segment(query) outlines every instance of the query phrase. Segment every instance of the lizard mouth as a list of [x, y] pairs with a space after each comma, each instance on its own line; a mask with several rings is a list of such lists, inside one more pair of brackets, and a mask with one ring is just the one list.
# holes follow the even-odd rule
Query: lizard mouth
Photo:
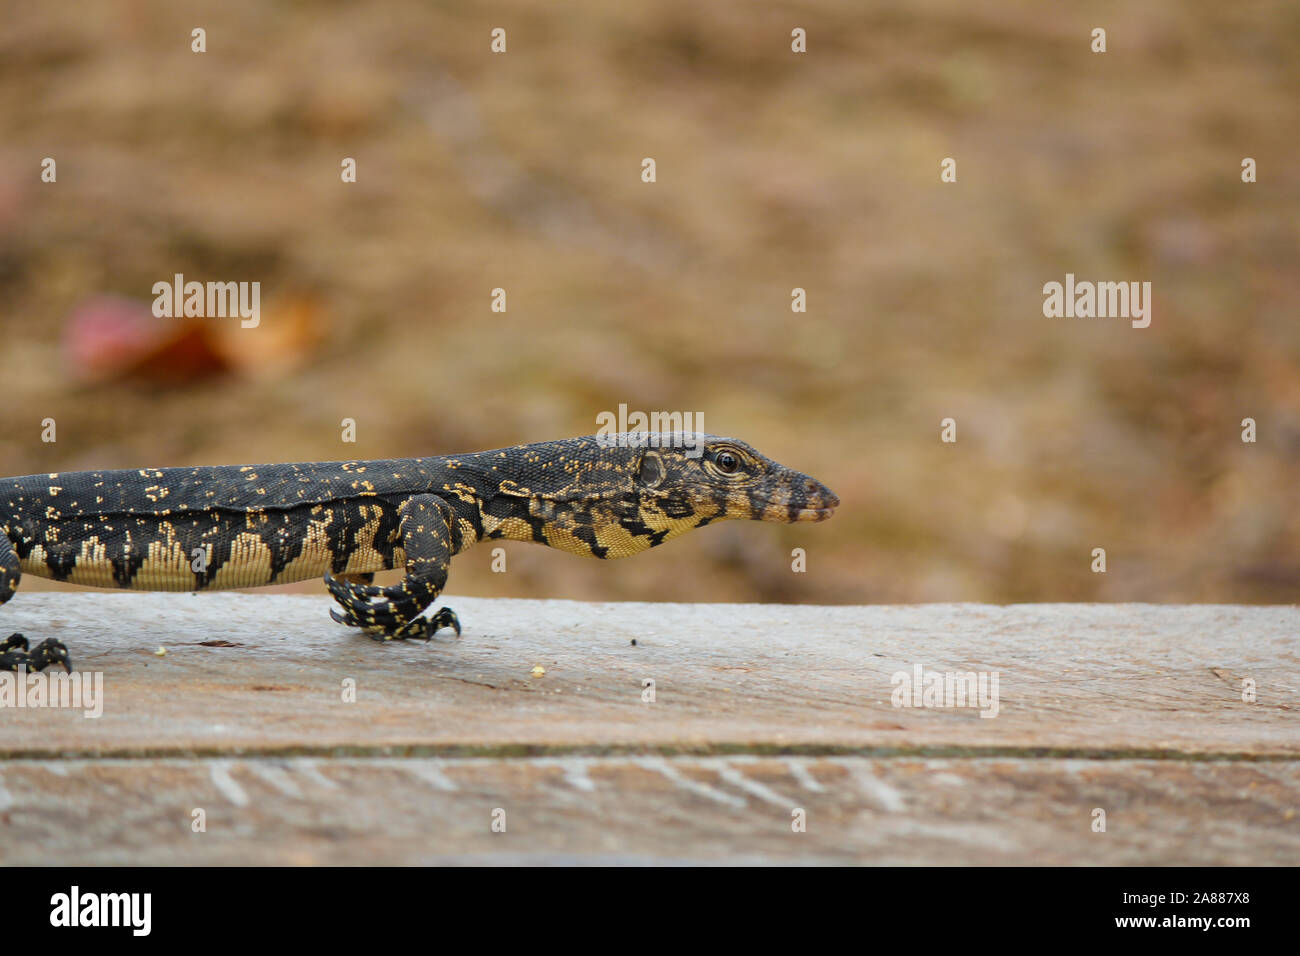
[[825, 507], [815, 508], [811, 507], [809, 508], [801, 508], [793, 511], [791, 516], [795, 522], [820, 522], [829, 519], [834, 513], [834, 507]]
[[829, 519], [840, 504], [840, 498], [827, 490], [825, 494], [811, 496], [797, 505], [787, 500], [770, 500], [767, 511], [768, 519], [787, 522], [821, 522]]

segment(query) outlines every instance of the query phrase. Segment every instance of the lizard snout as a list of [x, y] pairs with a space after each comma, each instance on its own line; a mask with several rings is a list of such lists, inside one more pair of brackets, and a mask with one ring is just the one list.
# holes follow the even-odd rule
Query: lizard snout
[[758, 517], [762, 520], [785, 523], [802, 522], [819, 522], [829, 519], [840, 503], [839, 497], [825, 485], [810, 476], [792, 472], [788, 480], [780, 482]]

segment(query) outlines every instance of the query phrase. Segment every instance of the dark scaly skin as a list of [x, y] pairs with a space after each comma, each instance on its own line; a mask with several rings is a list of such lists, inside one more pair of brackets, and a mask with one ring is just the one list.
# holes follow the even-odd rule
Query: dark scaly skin
[[[84, 585], [142, 590], [202, 591], [281, 584], [321, 576], [343, 610], [330, 612], [336, 621], [361, 628], [377, 640], [428, 638], [446, 626], [460, 633], [460, 623], [449, 607], [421, 617], [444, 588], [452, 556], [486, 539], [534, 541], [576, 554], [605, 558], [628, 557], [717, 520], [743, 519], [785, 522], [826, 520], [840, 501], [824, 484], [770, 460], [739, 440], [699, 435], [703, 453], [694, 458], [680, 436], [650, 434], [575, 438], [463, 455], [410, 459], [61, 473], [0, 480], [0, 605], [11, 599], [23, 572]], [[0, 645], [0, 668], [70, 666], [66, 647], [49, 639], [30, 652], [20, 634]], [[407, 571], [403, 582], [383, 588], [369, 584], [375, 572], [399, 567]], [[195, 549], [202, 551], [201, 571], [193, 568]]]
[[15, 633], [0, 644], [0, 671], [18, 672], [20, 665], [26, 667], [30, 671], [40, 671], [51, 665], [62, 666], [69, 673], [72, 669], [70, 657], [66, 648], [62, 643], [54, 639], [47, 639], [33, 649], [29, 649], [28, 640], [21, 634]]

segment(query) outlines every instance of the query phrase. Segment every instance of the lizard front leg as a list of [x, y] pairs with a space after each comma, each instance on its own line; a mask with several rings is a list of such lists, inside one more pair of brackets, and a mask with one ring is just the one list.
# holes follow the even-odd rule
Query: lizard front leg
[[450, 608], [444, 607], [428, 618], [418, 616], [434, 601], [445, 585], [453, 552], [450, 524], [454, 519], [450, 506], [437, 495], [418, 495], [405, 500], [400, 509], [402, 516], [398, 526], [397, 543], [406, 553], [406, 576], [399, 584], [384, 588], [359, 584], [326, 574], [325, 582], [331, 593], [344, 609], [345, 614], [331, 609], [331, 617], [338, 622], [361, 628], [376, 640], [417, 638], [428, 640], [442, 627], [452, 627], [459, 636], [461, 629], [458, 619]]

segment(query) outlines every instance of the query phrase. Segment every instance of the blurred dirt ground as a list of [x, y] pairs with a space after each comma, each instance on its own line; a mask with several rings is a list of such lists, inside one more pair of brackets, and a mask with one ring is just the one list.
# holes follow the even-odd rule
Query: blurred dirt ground
[[[703, 411], [708, 430], [738, 436], [829, 483], [845, 503], [831, 523], [814, 527], [718, 526], [618, 567], [512, 545], [508, 575], [490, 574], [486, 548], [456, 562], [455, 593], [614, 599], [846, 602], [985, 601], [1294, 601], [1300, 581], [1300, 431], [1297, 102], [1300, 85], [1300, 7], [1289, 3], [880, 3], [494, 3], [490, 9], [397, 0], [370, 6], [237, 0], [205, 5], [159, 2], [6, 4], [0, 42], [0, 353], [5, 359], [0, 473], [153, 465], [442, 454], [593, 432], [597, 413], [618, 408]], [[241, 334], [268, 358], [241, 373], [163, 388], [127, 378], [93, 386], [73, 380], [62, 343], [71, 314], [99, 295], [150, 301], [152, 284], [180, 272], [192, 279], [261, 281], [264, 323]], [[1083, 279], [1152, 281], [1155, 320], [1145, 331], [1118, 320], [1044, 319], [1041, 287], [1070, 271]], [[275, 362], [292, 314], [309, 307], [321, 339], [296, 364]], [[792, 547], [809, 548], [808, 574], [790, 573]], [[491, 28], [507, 28], [508, 54], [489, 54]], [[1109, 53], [1089, 52], [1092, 27], [1107, 28]], [[340, 183], [341, 158], [357, 158], [359, 183]], [[808, 314], [791, 314], [790, 289], [808, 289]], [[789, 52], [792, 27], [808, 30], [809, 53]], [[940, 184], [939, 161], [957, 158], [958, 183]], [[1092, 548], [1108, 549], [1108, 574], [1089, 572]], [[940, 444], [939, 421], [957, 419], [959, 442]], [[1242, 157], [1258, 160], [1259, 183], [1240, 182]], [[1259, 443], [1240, 442], [1242, 418], [1259, 421]], [[44, 156], [57, 158], [58, 184], [39, 181]], [[357, 420], [357, 444], [339, 442], [342, 418]], [[658, 183], [640, 182], [644, 156], [657, 159]], [[207, 30], [207, 53], [190, 52], [192, 28]], [[489, 311], [495, 287], [507, 289], [508, 313]], [[39, 441], [45, 417], [58, 421], [58, 442]]]

